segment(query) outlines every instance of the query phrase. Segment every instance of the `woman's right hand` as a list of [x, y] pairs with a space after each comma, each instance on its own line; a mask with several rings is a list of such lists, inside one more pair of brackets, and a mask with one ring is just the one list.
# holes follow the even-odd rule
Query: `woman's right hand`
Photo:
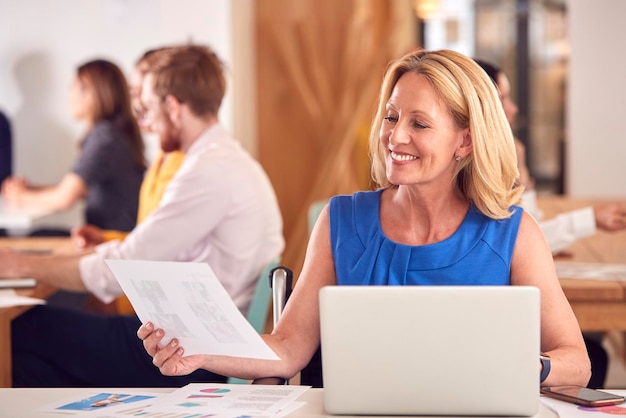
[[74, 244], [78, 249], [88, 249], [92, 248], [101, 243], [104, 242], [104, 235], [103, 230], [93, 225], [85, 225], [81, 226], [72, 228], [71, 233], [71, 237]]
[[3, 199], [10, 205], [19, 207], [22, 193], [28, 189], [28, 183], [23, 177], [15, 176], [14, 177], [10, 177], [4, 180], [2, 183], [1, 191]]
[[201, 368], [205, 359], [205, 355], [192, 355], [184, 357], [184, 349], [180, 347], [177, 339], [175, 338], [165, 345], [160, 346], [165, 334], [162, 329], [155, 329], [151, 322], [147, 322], [138, 329], [137, 335], [143, 342], [144, 347], [146, 351], [153, 359], [153, 363], [160, 371], [163, 375], [170, 376], [176, 376], [187, 375]]

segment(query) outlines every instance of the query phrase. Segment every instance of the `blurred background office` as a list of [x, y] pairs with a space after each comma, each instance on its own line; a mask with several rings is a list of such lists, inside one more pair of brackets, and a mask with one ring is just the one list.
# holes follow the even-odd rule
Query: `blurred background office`
[[[520, 106], [517, 134], [527, 146], [529, 167], [541, 190], [575, 196], [623, 196], [626, 192], [626, 141], [621, 140], [622, 99], [626, 93], [621, 73], [626, 57], [618, 52], [625, 28], [620, 19], [626, 10], [626, 2], [615, 0], [348, 0], [337, 1], [239, 0], [96, 0], [85, 3], [79, 0], [0, 0], [0, 105], [13, 127], [13, 172], [37, 183], [56, 183], [73, 160], [77, 149], [71, 139], [79, 137], [80, 125], [73, 121], [65, 105], [74, 67], [82, 61], [98, 56], [116, 61], [129, 76], [134, 62], [141, 51], [167, 44], [191, 41], [209, 43], [225, 60], [232, 81], [220, 116], [224, 123], [262, 163], [274, 182], [284, 215], [288, 260], [299, 260], [307, 236], [306, 209], [316, 199], [368, 186], [368, 164], [365, 143], [375, 93], [369, 86], [378, 84], [387, 61], [417, 44], [432, 48], [449, 48], [499, 64], [511, 78], [513, 95]], [[76, 224], [78, 219], [68, 219], [65, 223]]]
[[[27, 0], [23, 2], [0, 0], [0, 105], [11, 124], [13, 136], [13, 174], [24, 177], [34, 184], [55, 184], [61, 179], [76, 158], [78, 151], [77, 141], [82, 137], [84, 126], [73, 119], [68, 107], [68, 96], [76, 68], [80, 63], [97, 58], [109, 59], [119, 65], [129, 78], [134, 62], [145, 50], [167, 44], [195, 41], [209, 43], [226, 62], [232, 77], [233, 29], [231, 3], [227, 0], [213, 0], [209, 2], [194, 0], [172, 1], [130, 0], [97, 0], [85, 3], [79, 0]], [[45, 218], [46, 226], [66, 228], [82, 223], [84, 210], [81, 205], [70, 211]], [[232, 129], [232, 87], [225, 98], [221, 116], [225, 125]], [[147, 138], [147, 156], [154, 155], [154, 148], [159, 146], [153, 138]]]
[[529, 168], [542, 193], [564, 193], [574, 197], [626, 197], [626, 146], [622, 125], [626, 83], [623, 78], [626, 56], [621, 53], [621, 41], [626, 35], [626, 1], [618, 0], [245, 0], [23, 0], [0, 0], [0, 105], [13, 125], [13, 172], [38, 182], [49, 183], [59, 180], [74, 157], [75, 147], [69, 139], [78, 137], [79, 126], [72, 121], [65, 102], [73, 67], [78, 63], [97, 56], [114, 60], [130, 75], [134, 61], [146, 49], [188, 41], [210, 44], [225, 61], [231, 80], [220, 118], [259, 160], [273, 181], [283, 213], [286, 248], [282, 262], [298, 271], [308, 238], [307, 211], [312, 202], [340, 193], [348, 193], [370, 186], [366, 139], [379, 83], [387, 62], [419, 44], [431, 49], [448, 48], [498, 64], [511, 79], [512, 93], [520, 107], [516, 134], [526, 144]]

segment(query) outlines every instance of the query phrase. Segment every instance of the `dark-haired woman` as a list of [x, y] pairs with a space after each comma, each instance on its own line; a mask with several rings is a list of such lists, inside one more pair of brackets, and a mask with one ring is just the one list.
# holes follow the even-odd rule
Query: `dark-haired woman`
[[144, 147], [139, 128], [133, 116], [127, 82], [121, 70], [113, 63], [103, 60], [94, 60], [81, 65], [78, 69], [70, 91], [70, 105], [73, 116], [87, 124], [87, 132], [80, 144], [80, 154], [71, 171], [65, 175], [58, 184], [50, 186], [33, 186], [20, 177], [10, 177], [2, 183], [2, 196], [8, 204], [18, 207], [33, 207], [56, 211], [66, 210], [84, 198], [86, 205], [84, 221], [102, 228], [130, 231], [136, 223], [139, 190], [146, 165], [144, 158]]

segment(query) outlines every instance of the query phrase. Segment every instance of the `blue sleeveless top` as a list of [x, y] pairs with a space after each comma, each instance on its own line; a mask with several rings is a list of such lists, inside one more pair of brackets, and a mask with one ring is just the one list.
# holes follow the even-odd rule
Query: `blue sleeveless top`
[[441, 242], [418, 246], [410, 246], [393, 242], [385, 236], [381, 228], [379, 214], [381, 190], [371, 192], [359, 192], [353, 195], [332, 197], [329, 209], [331, 243], [338, 285], [510, 285], [510, 264], [523, 210], [516, 206], [511, 207], [512, 217], [502, 220], [494, 220], [483, 215], [472, 204], [461, 225], [453, 235]]

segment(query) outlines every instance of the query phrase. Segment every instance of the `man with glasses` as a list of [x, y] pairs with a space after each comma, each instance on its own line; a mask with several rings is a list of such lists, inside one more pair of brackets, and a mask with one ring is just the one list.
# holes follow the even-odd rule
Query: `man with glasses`
[[[149, 71], [144, 83], [141, 96], [149, 129], [159, 136], [161, 147], [165, 152], [180, 150], [186, 154], [184, 162], [165, 189], [159, 206], [122, 241], [116, 240], [100, 244], [86, 254], [71, 256], [39, 256], [0, 250], [0, 277], [31, 277], [59, 288], [70, 290], [87, 290], [107, 303], [123, 292], [105, 264], [104, 259], [128, 259], [205, 262], [210, 265], [239, 309], [245, 313], [252, 297], [258, 276], [263, 267], [282, 252], [284, 245], [281, 216], [273, 189], [264, 171], [227, 132], [218, 121], [217, 115], [225, 90], [225, 78], [221, 62], [209, 48], [194, 45], [169, 48], [154, 54], [149, 59]], [[175, 378], [162, 376], [152, 364], [135, 333], [141, 322], [134, 316], [101, 316], [40, 306], [14, 320], [12, 328], [14, 386], [126, 387], [179, 386], [196, 381], [224, 382], [225, 377], [206, 372]]]

